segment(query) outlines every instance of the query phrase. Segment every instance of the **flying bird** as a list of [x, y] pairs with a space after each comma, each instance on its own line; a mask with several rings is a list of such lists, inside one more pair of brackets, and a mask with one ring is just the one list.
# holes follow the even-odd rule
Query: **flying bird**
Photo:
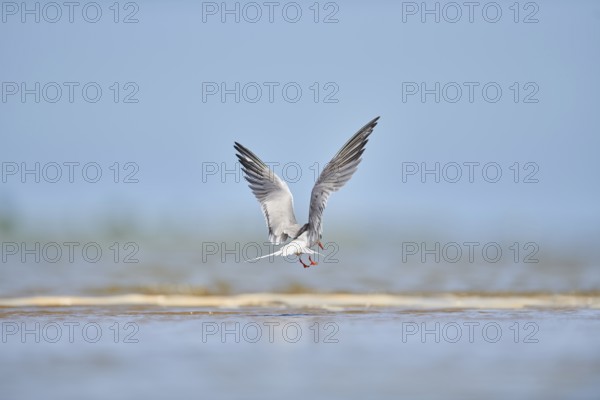
[[[267, 223], [269, 240], [276, 245], [286, 242], [290, 237], [292, 240], [273, 253], [250, 261], [272, 256], [285, 256], [296, 255], [304, 268], [317, 264], [310, 256], [316, 253], [310, 248], [318, 245], [322, 250], [322, 218], [328, 199], [332, 192], [337, 191], [347, 183], [357, 169], [369, 138], [380, 117], [376, 117], [356, 132], [329, 162], [319, 176], [312, 190], [310, 201], [308, 223], [300, 226], [296, 220], [293, 208], [293, 198], [288, 186], [281, 178], [271, 171], [261, 159], [248, 149], [239, 143], [235, 142], [236, 155], [242, 166], [242, 170], [250, 188], [260, 204]], [[308, 254], [309, 264], [305, 264], [301, 258], [301, 254]]]

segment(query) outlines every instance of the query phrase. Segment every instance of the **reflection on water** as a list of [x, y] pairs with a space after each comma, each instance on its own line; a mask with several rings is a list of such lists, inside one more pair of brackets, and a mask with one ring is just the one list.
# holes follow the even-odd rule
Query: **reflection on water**
[[4, 398], [80, 399], [83, 392], [86, 398], [102, 399], [207, 397], [214, 398], [296, 398], [301, 397], [362, 399], [376, 391], [379, 398], [528, 398], [532, 399], [595, 398], [599, 390], [600, 315], [597, 309], [568, 308], [484, 310], [462, 309], [413, 311], [400, 308], [355, 307], [349, 310], [337, 310], [267, 306], [233, 309], [189, 308], [121, 305], [41, 308], [37, 307], [0, 308], [3, 340], [0, 344], [0, 383]]

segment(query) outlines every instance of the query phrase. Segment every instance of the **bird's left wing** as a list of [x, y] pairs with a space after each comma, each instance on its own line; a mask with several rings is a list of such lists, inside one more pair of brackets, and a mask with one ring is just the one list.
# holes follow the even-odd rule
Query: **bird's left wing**
[[267, 167], [268, 166], [253, 153], [242, 145], [236, 142], [234, 146], [238, 153], [236, 155], [243, 167], [242, 169], [249, 184], [250, 188], [261, 205], [262, 210], [266, 220], [269, 233], [269, 240], [273, 243], [278, 244], [285, 241], [290, 237], [294, 237], [299, 229], [295, 217], [293, 209], [293, 197], [286, 183]]
[[319, 241], [322, 233], [322, 215], [329, 197], [331, 193], [338, 190], [346, 184], [356, 170], [360, 161], [369, 137], [377, 123], [379, 117], [376, 117], [362, 128], [353, 136], [348, 141], [331, 160], [325, 167], [321, 173], [312, 190], [309, 211], [308, 238], [309, 247], [313, 245]]

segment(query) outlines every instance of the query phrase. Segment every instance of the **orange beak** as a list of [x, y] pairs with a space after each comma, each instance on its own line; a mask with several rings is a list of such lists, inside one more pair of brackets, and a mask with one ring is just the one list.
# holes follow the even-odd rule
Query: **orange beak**
[[318, 244], [321, 249], [324, 250], [324, 246], [323, 245], [319, 240]]

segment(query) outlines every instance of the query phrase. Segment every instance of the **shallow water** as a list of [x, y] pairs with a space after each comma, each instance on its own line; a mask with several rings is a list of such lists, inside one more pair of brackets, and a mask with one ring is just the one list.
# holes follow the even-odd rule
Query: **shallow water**
[[[86, 398], [277, 398], [292, 397], [329, 398], [333, 396], [355, 399], [376, 395], [383, 398], [406, 396], [422, 398], [598, 398], [600, 368], [600, 312], [596, 296], [575, 297], [526, 296], [530, 304], [523, 304], [523, 298], [510, 296], [478, 297], [482, 307], [474, 307], [468, 302], [457, 304], [459, 296], [450, 294], [432, 299], [414, 296], [409, 303], [399, 304], [399, 296], [367, 306], [352, 298], [333, 295], [316, 295], [317, 305], [302, 296], [248, 295], [243, 303], [236, 295], [226, 303], [193, 306], [159, 305], [149, 302], [113, 301], [113, 305], [93, 305], [92, 298], [87, 298], [88, 305], [38, 307], [24, 304], [33, 299], [21, 299], [21, 307], [0, 307], [2, 334], [0, 372], [0, 384], [5, 398], [79, 399], [84, 392]], [[70, 298], [73, 303], [84, 303], [83, 298]], [[251, 302], [248, 298], [279, 301]]]
[[399, 261], [393, 252], [340, 245], [339, 262], [321, 261], [318, 266], [304, 269], [298, 263], [280, 259], [251, 264], [235, 260], [235, 256], [215, 256], [203, 262], [201, 251], [190, 241], [172, 245], [140, 242], [139, 263], [113, 262], [109, 241], [100, 242], [106, 256], [96, 263], [82, 261], [34, 262], [12, 255], [0, 270], [0, 385], [3, 398], [81, 399], [84, 392], [86, 398], [321, 398], [342, 397], [350, 399], [377, 398], [490, 398], [573, 399], [598, 398], [600, 365], [600, 278], [594, 263], [578, 262], [561, 264], [553, 259], [540, 257], [540, 263], [458, 263]]
[[[33, 255], [7, 255], [0, 269], [0, 297], [21, 297], [47, 295], [103, 296], [136, 293], [166, 295], [226, 295], [253, 292], [304, 293], [342, 292], [347, 293], [381, 293], [500, 292], [587, 292], [600, 290], [600, 279], [597, 263], [583, 260], [562, 260], [540, 254], [539, 263], [515, 263], [508, 255], [496, 263], [476, 261], [472, 262], [450, 263], [430, 256], [423, 263], [418, 256], [409, 257], [403, 262], [400, 248], [389, 243], [372, 247], [355, 247], [350, 241], [340, 242], [337, 254], [332, 256], [332, 250], [319, 260], [319, 266], [303, 269], [296, 259], [265, 259], [255, 263], [245, 262], [241, 254], [221, 254], [206, 256], [203, 252], [200, 238], [197, 242], [189, 241], [176, 245], [139, 241], [139, 251], [131, 263], [115, 260], [111, 241], [98, 241], [98, 246], [103, 252], [98, 262], [87, 262], [79, 252], [75, 252], [72, 263], [67, 256], [67, 247], [63, 245], [63, 256], [58, 262], [47, 262], [42, 254], [36, 263]], [[222, 248], [234, 249], [234, 243], [226, 243]], [[27, 240], [20, 248], [33, 247]]]

